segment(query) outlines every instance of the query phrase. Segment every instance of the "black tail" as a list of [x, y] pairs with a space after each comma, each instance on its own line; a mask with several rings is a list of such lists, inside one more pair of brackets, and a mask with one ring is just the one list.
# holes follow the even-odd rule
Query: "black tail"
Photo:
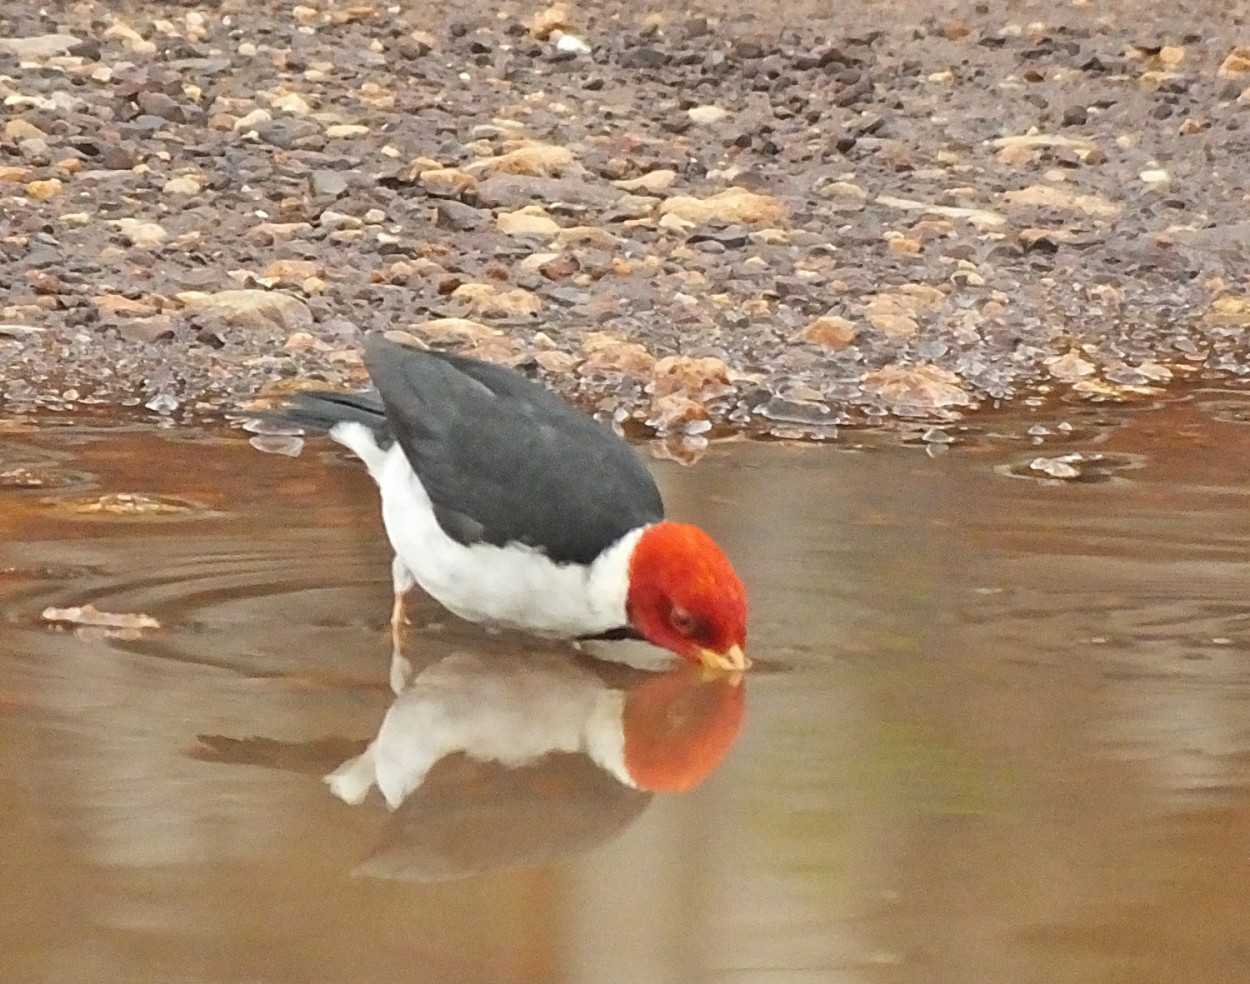
[[303, 391], [293, 395], [282, 405], [261, 415], [263, 419], [312, 430], [328, 431], [336, 424], [349, 421], [360, 423], [369, 428], [381, 448], [393, 443], [394, 437], [385, 415], [384, 407], [376, 391], [353, 392]]

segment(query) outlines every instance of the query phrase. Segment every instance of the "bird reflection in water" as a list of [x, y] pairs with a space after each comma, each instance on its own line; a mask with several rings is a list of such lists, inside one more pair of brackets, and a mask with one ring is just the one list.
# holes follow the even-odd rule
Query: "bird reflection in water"
[[689, 790], [698, 784], [720, 763], [741, 729], [746, 697], [741, 679], [684, 666], [659, 674], [627, 670], [561, 654], [539, 654], [510, 659], [457, 652], [424, 669], [396, 696], [370, 746], [325, 777], [332, 791], [347, 803], [360, 804], [375, 787], [395, 814], [384, 843], [359, 868], [360, 874], [427, 881], [467, 876], [498, 868], [536, 864], [582, 853], [620, 833], [641, 814], [655, 792]]

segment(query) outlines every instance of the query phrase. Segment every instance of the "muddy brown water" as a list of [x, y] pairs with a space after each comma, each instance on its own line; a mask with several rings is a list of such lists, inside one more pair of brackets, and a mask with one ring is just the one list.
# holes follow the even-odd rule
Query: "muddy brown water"
[[[868, 984], [1238, 981], [1250, 980], [1250, 396], [1201, 390], [1131, 410], [1073, 406], [975, 420], [946, 447], [845, 433], [837, 447], [719, 444], [695, 468], [655, 464], [672, 513], [707, 525], [737, 561], [752, 594], [751, 649], [759, 664], [739, 690], [678, 681], [713, 736], [683, 793], [631, 789], [554, 731], [580, 725], [541, 705], [544, 694], [569, 693], [559, 708], [633, 692], [652, 678], [455, 623], [418, 599], [409, 649], [426, 681], [421, 695], [394, 703], [386, 684], [388, 561], [367, 476], [323, 442], [296, 459], [256, 453], [240, 431], [50, 421], [0, 432], [0, 980], [19, 982], [864, 982]], [[375, 788], [356, 806], [337, 798], [320, 777], [363, 752], [387, 720], [400, 789], [394, 812]], [[91, 603], [105, 612], [151, 614], [163, 627], [132, 632], [46, 626], [41, 611]], [[515, 740], [513, 761], [461, 753], [464, 723]], [[1080, 451], [1088, 481], [1054, 481], [1029, 463]], [[118, 512], [88, 511], [103, 495]]]

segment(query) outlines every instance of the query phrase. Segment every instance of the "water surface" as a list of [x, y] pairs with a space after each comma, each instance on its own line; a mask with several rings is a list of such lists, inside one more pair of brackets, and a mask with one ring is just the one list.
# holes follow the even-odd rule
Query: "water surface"
[[[240, 431], [54, 421], [0, 431], [0, 970], [2, 981], [184, 982], [772, 982], [1100, 984], [1250, 980], [1250, 514], [1247, 510], [1250, 398], [1209, 390], [1133, 410], [1070, 406], [1009, 418], [979, 417], [948, 446], [848, 435], [833, 447], [737, 443], [716, 446], [695, 468], [656, 462], [671, 514], [707, 525], [735, 560], [752, 596], [751, 651], [759, 664], [739, 689], [676, 678], [660, 701], [681, 723], [652, 741], [666, 763], [681, 759], [686, 792], [633, 788], [576, 744], [590, 714], [621, 705], [652, 678], [508, 636], [488, 637], [416, 599], [410, 652], [425, 675], [423, 691], [398, 704], [387, 687], [389, 562], [368, 477], [328, 444], [313, 442], [299, 459], [258, 454]], [[364, 752], [389, 720], [401, 801], [394, 812], [368, 780], [343, 802], [320, 778]], [[91, 603], [105, 612], [151, 614], [163, 628], [122, 634], [44, 625], [42, 610]], [[1054, 481], [1030, 463], [1078, 451], [1104, 459], [1078, 463], [1086, 481]], [[470, 732], [480, 744], [517, 734], [515, 762], [454, 751]]]

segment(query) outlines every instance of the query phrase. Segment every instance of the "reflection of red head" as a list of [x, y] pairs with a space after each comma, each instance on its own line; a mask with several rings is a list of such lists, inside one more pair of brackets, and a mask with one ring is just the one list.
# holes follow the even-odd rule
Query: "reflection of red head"
[[740, 731], [745, 709], [745, 689], [740, 680], [718, 674], [706, 679], [698, 668], [683, 666], [662, 675], [651, 677], [627, 691], [623, 713], [624, 763], [632, 780], [641, 789], [657, 791], [682, 791], [695, 787], [720, 763]]

